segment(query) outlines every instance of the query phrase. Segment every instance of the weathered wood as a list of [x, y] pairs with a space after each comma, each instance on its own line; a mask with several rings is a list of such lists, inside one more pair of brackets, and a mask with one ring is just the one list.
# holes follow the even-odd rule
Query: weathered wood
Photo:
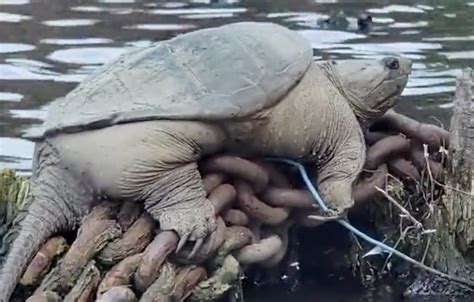
[[84, 219], [78, 231], [76, 240], [72, 244], [70, 248], [61, 261], [60, 269], [59, 271], [62, 277], [65, 286], [72, 286], [76, 281], [79, 275], [90, 260], [110, 242], [121, 235], [121, 230], [116, 220], [112, 218], [115, 209], [113, 204], [104, 203], [94, 208]]
[[30, 297], [25, 301], [28, 302], [58, 302], [62, 301], [61, 297], [56, 293], [55, 292], [47, 291], [45, 292], [39, 292]]
[[107, 272], [99, 285], [98, 290], [98, 295], [99, 297], [110, 289], [116, 287], [124, 286], [131, 287], [132, 280], [140, 262], [142, 259], [142, 254], [135, 254], [137, 255], [130, 256], [124, 259], [115, 265]]
[[451, 121], [451, 136], [450, 159], [448, 171], [448, 177], [447, 188], [444, 202], [449, 219], [450, 232], [456, 236], [457, 240], [457, 247], [462, 254], [466, 254], [470, 250], [474, 249], [474, 176], [473, 172], [474, 156], [474, 118], [473, 95], [473, 73], [471, 68], [464, 70], [462, 78], [458, 80], [458, 87], [455, 98], [453, 115]]
[[125, 258], [142, 252], [154, 238], [153, 231], [155, 224], [152, 218], [144, 212], [128, 229], [122, 236], [107, 244], [99, 253], [96, 257], [103, 264], [113, 265]]
[[101, 297], [96, 300], [98, 302], [133, 302], [137, 301], [135, 294], [129, 287], [125, 286], [115, 286], [105, 292]]
[[[450, 128], [450, 137], [448, 166], [446, 170], [446, 180], [445, 193], [438, 203], [434, 205], [434, 212], [427, 222], [428, 227], [437, 231], [432, 238], [427, 260], [436, 268], [450, 274], [468, 279], [474, 280], [474, 265], [472, 255], [474, 251], [474, 175], [473, 171], [474, 141], [474, 133], [473, 82], [473, 74], [472, 69], [468, 68], [463, 71], [462, 76], [457, 79], [457, 87], [454, 99], [454, 106]], [[432, 294], [469, 295], [473, 294], [470, 290], [459, 285], [436, 279], [429, 276], [421, 275], [407, 290], [407, 295]]]
[[40, 282], [42, 277], [46, 274], [50, 267], [50, 266], [54, 259], [62, 255], [69, 247], [65, 239], [61, 236], [56, 236], [51, 238], [42, 246], [38, 252], [31, 261], [23, 275], [22, 279], [20, 280], [20, 284], [26, 286], [30, 286]]
[[64, 302], [90, 302], [95, 300], [96, 294], [96, 290], [99, 284], [100, 280], [100, 272], [95, 265], [95, 261], [91, 260], [86, 266], [83, 270], [77, 282], [68, 294], [64, 297]]

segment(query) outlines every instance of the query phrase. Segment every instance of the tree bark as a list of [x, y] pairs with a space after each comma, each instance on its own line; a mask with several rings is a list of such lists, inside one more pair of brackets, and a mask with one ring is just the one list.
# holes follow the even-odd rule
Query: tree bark
[[[432, 237], [427, 259], [431, 265], [444, 272], [467, 279], [474, 280], [474, 175], [473, 170], [474, 158], [474, 125], [473, 90], [474, 75], [471, 68], [466, 68], [457, 80], [453, 112], [451, 119], [450, 130], [449, 158], [446, 173], [446, 179], [445, 194], [434, 207], [433, 215], [427, 220], [427, 227], [437, 231]], [[473, 295], [472, 291], [458, 284], [435, 278], [431, 275], [421, 274], [418, 278], [406, 291], [406, 296], [431, 295]]]

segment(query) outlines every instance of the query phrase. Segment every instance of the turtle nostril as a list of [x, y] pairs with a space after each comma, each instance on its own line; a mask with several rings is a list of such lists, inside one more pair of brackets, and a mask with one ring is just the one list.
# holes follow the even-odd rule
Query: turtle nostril
[[389, 69], [393, 70], [397, 70], [400, 66], [398, 59], [394, 58], [393, 58], [386, 60], [386, 65]]

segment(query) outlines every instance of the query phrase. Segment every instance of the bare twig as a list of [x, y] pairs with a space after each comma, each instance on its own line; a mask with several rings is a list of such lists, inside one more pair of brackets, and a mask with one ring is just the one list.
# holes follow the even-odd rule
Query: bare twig
[[380, 192], [391, 202], [404, 214], [412, 221], [416, 228], [421, 229], [423, 229], [423, 224], [416, 219], [416, 218], [412, 216], [410, 212], [407, 210], [399, 203], [387, 193], [387, 192], [376, 186], [375, 185], [375, 189]]
[[[400, 236], [396, 242], [395, 241], [394, 248], [397, 248], [400, 242], [404, 240], [409, 230], [413, 229], [414, 227], [415, 226], [410, 226], [405, 229], [405, 230], [401, 232]], [[394, 253], [389, 253], [389, 254], [386, 259], [382, 268], [383, 271], [387, 265], [389, 260], [393, 254]]]
[[432, 238], [431, 234], [428, 234], [428, 238], [427, 242], [422, 258], [420, 262], [423, 263], [425, 262], [426, 258], [431, 242], [431, 238]]

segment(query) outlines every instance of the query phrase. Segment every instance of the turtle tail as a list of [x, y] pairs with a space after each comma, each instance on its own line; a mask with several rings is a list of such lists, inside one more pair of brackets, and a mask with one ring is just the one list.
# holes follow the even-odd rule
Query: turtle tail
[[19, 223], [19, 228], [17, 237], [15, 238], [5, 259], [0, 274], [0, 302], [9, 302], [16, 286], [30, 261], [40, 248], [42, 244], [54, 234], [61, 231], [73, 229], [79, 213], [77, 203], [83, 201], [84, 196], [79, 192], [75, 192], [67, 188], [75, 183], [69, 183], [72, 179], [71, 175], [66, 171], [57, 166], [57, 160], [51, 161], [52, 154], [47, 154], [43, 157], [37, 156], [41, 160], [33, 170], [36, 175], [32, 176], [31, 190], [29, 204], [26, 215]]

